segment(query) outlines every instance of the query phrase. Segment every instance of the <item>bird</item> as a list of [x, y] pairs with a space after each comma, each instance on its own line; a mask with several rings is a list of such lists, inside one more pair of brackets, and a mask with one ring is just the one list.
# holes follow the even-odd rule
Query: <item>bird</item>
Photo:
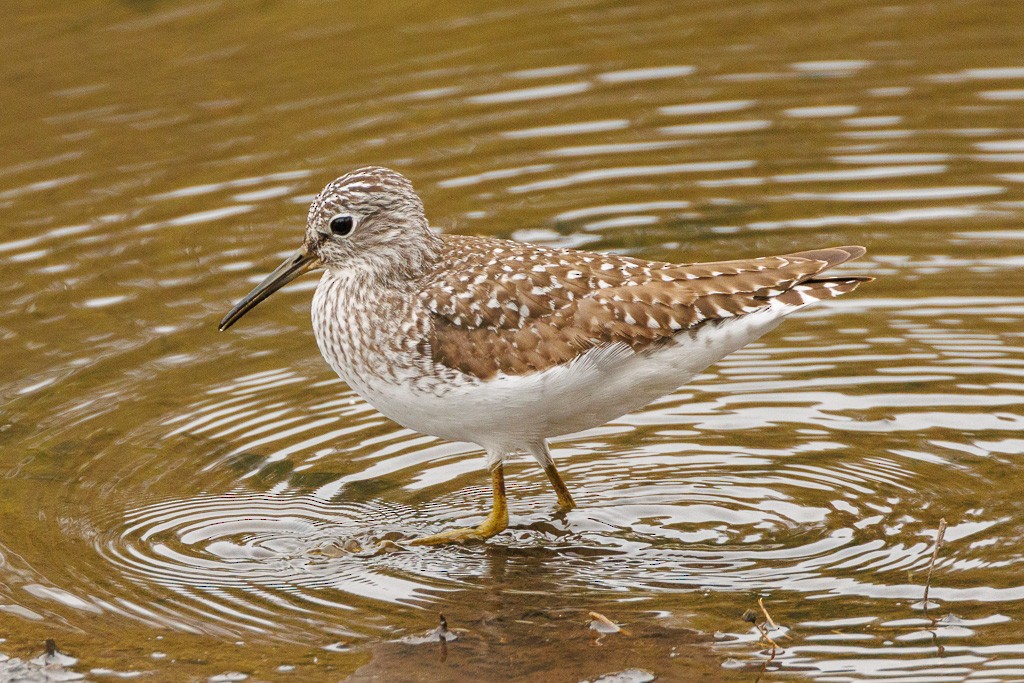
[[860, 245], [815, 249], [775, 256], [701, 263], [658, 262], [616, 254], [550, 247], [503, 239], [442, 233], [431, 226], [412, 183], [400, 173], [380, 166], [355, 169], [331, 182], [311, 201], [302, 247], [236, 304], [218, 325], [222, 332], [288, 282], [310, 271], [323, 270], [311, 304], [314, 337], [325, 361], [349, 386], [384, 416], [414, 431], [448, 440], [477, 444], [486, 455], [493, 493], [492, 509], [478, 526], [448, 529], [410, 541], [415, 546], [487, 540], [509, 527], [503, 463], [512, 456], [529, 453], [542, 467], [556, 494], [559, 510], [569, 511], [577, 506], [552, 457], [548, 440], [602, 425], [676, 390], [704, 369], [775, 328], [788, 315], [810, 304], [849, 293], [872, 277], [822, 274], [866, 252]]

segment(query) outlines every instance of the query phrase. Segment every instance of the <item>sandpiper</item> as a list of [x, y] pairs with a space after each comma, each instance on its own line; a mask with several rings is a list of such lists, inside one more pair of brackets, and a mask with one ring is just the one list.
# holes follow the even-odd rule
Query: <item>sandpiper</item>
[[289, 281], [316, 268], [324, 271], [312, 301], [312, 323], [321, 354], [342, 379], [385, 416], [413, 430], [450, 440], [477, 443], [486, 453], [494, 494], [492, 510], [478, 527], [447, 530], [415, 540], [415, 544], [438, 544], [490, 538], [508, 526], [503, 463], [510, 454], [529, 453], [542, 465], [563, 510], [576, 505], [553, 462], [547, 439], [602, 425], [678, 388], [705, 368], [776, 327], [785, 316], [809, 304], [848, 293], [870, 278], [853, 276], [822, 277], [822, 272], [865, 253], [861, 246], [826, 248], [768, 257], [693, 264], [655, 262], [611, 254], [552, 248], [506, 240], [434, 233], [429, 225], [420, 199], [405, 176], [383, 167], [355, 169], [326, 186], [310, 206], [303, 246], [234, 307], [219, 324], [222, 331]]

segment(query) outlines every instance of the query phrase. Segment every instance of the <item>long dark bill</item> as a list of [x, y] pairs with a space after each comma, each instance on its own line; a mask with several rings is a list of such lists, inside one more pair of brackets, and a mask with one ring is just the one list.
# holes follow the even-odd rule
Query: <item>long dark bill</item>
[[219, 325], [219, 330], [224, 331], [234, 324], [240, 318], [272, 294], [301, 275], [319, 266], [319, 261], [314, 254], [309, 254], [304, 249], [291, 256], [268, 276], [236, 305], [222, 320]]

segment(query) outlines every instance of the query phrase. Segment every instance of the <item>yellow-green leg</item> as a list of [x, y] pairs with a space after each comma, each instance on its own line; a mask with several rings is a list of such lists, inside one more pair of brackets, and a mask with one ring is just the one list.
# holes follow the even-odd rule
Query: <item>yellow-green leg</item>
[[470, 540], [484, 540], [493, 536], [506, 529], [508, 525], [508, 513], [504, 481], [503, 465], [499, 462], [491, 469], [491, 478], [493, 490], [493, 506], [491, 512], [481, 524], [474, 528], [456, 528], [447, 530], [411, 541], [411, 545], [440, 545], [450, 543], [460, 543]]
[[577, 507], [574, 500], [555, 465], [546, 441], [539, 441], [526, 449], [540, 464], [556, 493], [559, 509], [566, 512]]
[[544, 466], [545, 473], [556, 492], [559, 509], [566, 512], [577, 507], [567, 487], [552, 461]]

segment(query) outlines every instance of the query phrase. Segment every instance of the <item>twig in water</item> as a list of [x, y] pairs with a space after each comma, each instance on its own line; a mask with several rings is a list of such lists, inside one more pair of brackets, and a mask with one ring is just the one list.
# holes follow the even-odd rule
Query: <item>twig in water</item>
[[439, 625], [436, 631], [437, 632], [440, 645], [440, 663], [445, 663], [448, 656], [448, 648], [447, 643], [450, 633], [448, 627], [447, 621], [443, 614], [439, 614]]
[[[742, 616], [743, 620], [754, 625], [760, 634], [762, 640], [771, 645], [771, 650], [768, 657], [762, 664], [755, 683], [758, 683], [762, 677], [780, 649], [777, 643], [769, 636], [767, 631], [762, 624], [757, 624], [757, 614], [752, 610], [746, 610]], [[775, 627], [774, 623], [768, 615], [764, 608], [763, 604], [760, 604], [769, 622]]]
[[594, 620], [591, 624], [591, 629], [602, 634], [615, 633], [619, 633], [624, 636], [628, 636], [631, 634], [603, 614], [591, 611], [588, 615]]
[[760, 634], [763, 641], [771, 645], [773, 649], [772, 656], [774, 658], [774, 650], [779, 648], [778, 644], [769, 636], [767, 631], [762, 624], [757, 623], [757, 616], [755, 612], [751, 610], [747, 610], [742, 616], [743, 620], [754, 625]]
[[777, 629], [778, 625], [774, 621], [768, 612], [764, 604], [763, 598], [758, 598], [758, 602], [759, 606], [767, 621], [773, 629]]
[[931, 579], [939, 550], [943, 542], [945, 532], [947, 527], [947, 523], [945, 519], [941, 517], [932, 555], [927, 572], [924, 590], [923, 607], [926, 618], [928, 615], [928, 599]]

